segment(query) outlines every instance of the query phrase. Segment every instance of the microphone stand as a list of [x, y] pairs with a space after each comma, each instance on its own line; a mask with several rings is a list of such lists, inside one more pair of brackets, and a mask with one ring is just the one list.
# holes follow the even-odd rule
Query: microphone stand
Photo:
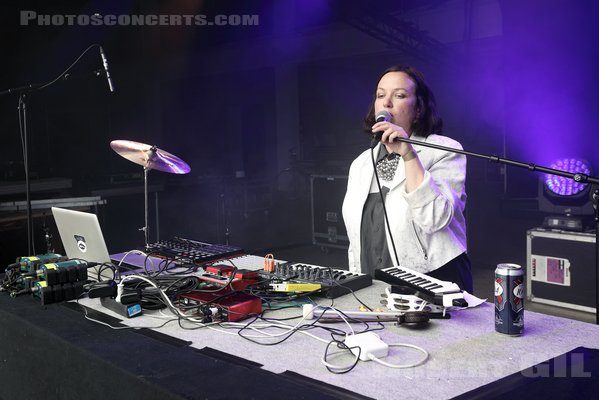
[[28, 255], [34, 255], [32, 211], [31, 204], [31, 197], [28, 155], [28, 140], [27, 127], [26, 96], [29, 92], [42, 88], [45, 84], [31, 84], [0, 91], [0, 96], [10, 94], [18, 94], [19, 96], [18, 110], [19, 116], [19, 128], [22, 135], [23, 159], [25, 174], [26, 209], [27, 239], [27, 247]]
[[25, 93], [20, 93], [19, 98], [19, 107], [18, 112], [23, 114], [23, 122], [19, 121], [20, 127], [22, 126], [23, 144], [23, 154], [25, 174], [26, 207], [27, 209], [26, 214], [28, 255], [32, 256], [35, 254], [33, 240], [33, 228], [31, 199], [30, 176], [29, 172], [28, 153], [27, 117], [26, 110]]
[[594, 217], [596, 225], [595, 228], [595, 253], [596, 257], [595, 264], [595, 296], [596, 324], [599, 325], [599, 178], [579, 173], [573, 173], [545, 167], [531, 163], [527, 163], [504, 158], [494, 155], [486, 155], [468, 151], [410, 139], [397, 137], [393, 141], [400, 141], [414, 145], [427, 147], [484, 159], [497, 163], [524, 168], [532, 171], [536, 171], [564, 177], [572, 179], [577, 182], [586, 183], [590, 183], [594, 185], [592, 199], [595, 213]]
[[[49, 85], [47, 83], [41, 84], [37, 83], [11, 88], [6, 90], [0, 91], [0, 96], [12, 94], [19, 94], [19, 103], [18, 107], [20, 128], [22, 133], [23, 159], [25, 174], [26, 211], [27, 237], [27, 250], [29, 255], [35, 255], [33, 235], [33, 225], [32, 216], [31, 197], [30, 174], [28, 159], [29, 149], [27, 127], [27, 109], [25, 100], [28, 93], [41, 89]], [[69, 73], [64, 73], [57, 79], [67, 80], [73, 78]], [[92, 72], [95, 76], [99, 76], [99, 69]]]
[[[50, 81], [40, 84], [31, 84], [0, 91], [0, 96], [11, 94], [19, 94], [19, 105], [18, 109], [19, 115], [19, 126], [22, 136], [23, 156], [25, 175], [26, 206], [27, 210], [27, 246], [28, 255], [35, 255], [35, 251], [33, 237], [33, 227], [31, 201], [31, 194], [28, 157], [29, 153], [28, 148], [29, 148], [27, 130], [27, 118], [25, 97], [28, 93], [46, 88], [59, 80], [67, 80], [71, 78], [69, 72], [72, 67], [92, 48], [100, 45], [94, 44], [85, 49], [81, 55], [62, 73], [56, 78]], [[98, 70], [93, 71], [95, 76], [100, 76]], [[23, 118], [21, 122], [21, 109]]]

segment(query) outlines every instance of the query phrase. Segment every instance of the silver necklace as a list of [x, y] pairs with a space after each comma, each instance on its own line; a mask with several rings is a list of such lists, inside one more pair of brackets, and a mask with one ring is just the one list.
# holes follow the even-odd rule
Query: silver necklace
[[398, 154], [392, 153], [387, 155], [383, 158], [377, 162], [376, 167], [378, 176], [385, 181], [389, 181], [393, 180], [399, 161]]

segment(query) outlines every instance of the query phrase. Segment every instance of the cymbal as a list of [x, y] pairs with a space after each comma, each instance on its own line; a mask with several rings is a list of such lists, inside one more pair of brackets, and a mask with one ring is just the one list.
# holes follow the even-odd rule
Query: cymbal
[[147, 169], [152, 169], [170, 173], [181, 174], [189, 173], [191, 169], [189, 165], [179, 158], [169, 153], [154, 146], [137, 142], [126, 140], [113, 140], [110, 144], [111, 148], [117, 153], [123, 157]]

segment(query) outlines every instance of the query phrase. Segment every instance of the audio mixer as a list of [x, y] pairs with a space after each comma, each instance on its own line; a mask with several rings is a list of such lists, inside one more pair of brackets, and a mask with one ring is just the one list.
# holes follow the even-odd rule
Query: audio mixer
[[261, 277], [274, 281], [301, 283], [321, 284], [322, 289], [320, 294], [328, 298], [335, 298], [363, 288], [372, 285], [372, 278], [370, 275], [361, 273], [354, 273], [344, 270], [301, 263], [289, 263], [276, 264], [273, 272], [260, 271]]

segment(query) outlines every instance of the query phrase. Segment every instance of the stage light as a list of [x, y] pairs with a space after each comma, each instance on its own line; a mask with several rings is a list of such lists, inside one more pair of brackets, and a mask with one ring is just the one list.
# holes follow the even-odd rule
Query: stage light
[[[545, 184], [548, 190], [551, 192], [561, 196], [570, 196], [575, 195], [583, 191], [588, 187], [588, 183], [581, 183], [569, 178], [549, 174], [545, 174]], [[578, 173], [587, 175], [591, 174], [590, 168], [585, 161], [573, 158], [565, 158], [556, 161], [550, 165], [550, 168], [573, 173]]]
[[[589, 195], [590, 187], [589, 183], [578, 182], [573, 179], [549, 174], [545, 174], [539, 181], [538, 201], [540, 211], [555, 214], [545, 218], [543, 227], [551, 229], [557, 229], [583, 231], [585, 223], [593, 213], [592, 203]], [[550, 168], [577, 174], [591, 175], [591, 166], [584, 160], [573, 158], [563, 158], [550, 163]]]

